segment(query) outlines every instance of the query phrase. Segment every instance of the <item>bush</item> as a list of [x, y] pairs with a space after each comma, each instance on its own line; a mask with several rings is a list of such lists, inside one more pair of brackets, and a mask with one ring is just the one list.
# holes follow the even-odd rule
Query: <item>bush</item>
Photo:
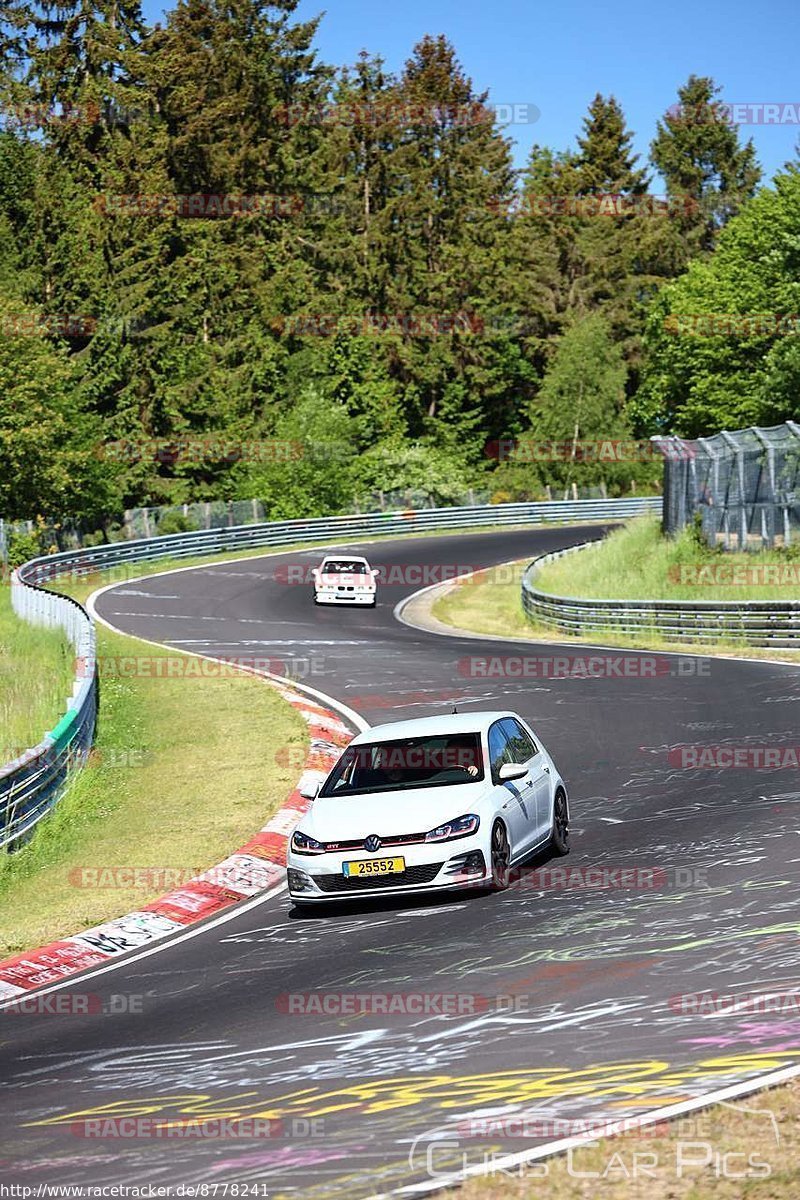
[[353, 470], [354, 486], [361, 503], [366, 503], [379, 491], [390, 493], [418, 493], [418, 500], [431, 502], [437, 506], [458, 503], [469, 490], [471, 479], [462, 462], [442, 448], [426, 442], [405, 443], [395, 440], [380, 443], [362, 454]]
[[41, 547], [38, 535], [18, 532], [11, 532], [8, 541], [8, 564], [11, 569], [18, 567], [41, 554]]
[[161, 536], [191, 532], [199, 529], [197, 523], [180, 511], [168, 512], [158, 519], [157, 534]]

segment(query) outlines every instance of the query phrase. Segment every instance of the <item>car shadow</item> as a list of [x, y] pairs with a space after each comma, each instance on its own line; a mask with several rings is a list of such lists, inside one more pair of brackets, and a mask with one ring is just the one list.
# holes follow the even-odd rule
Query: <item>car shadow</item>
[[444, 890], [440, 892], [366, 897], [353, 896], [341, 901], [331, 901], [300, 907], [293, 904], [289, 912], [289, 920], [311, 920], [334, 916], [344, 916], [376, 914], [439, 907], [446, 905], [454, 906], [476, 900], [489, 894], [488, 888], [474, 888]]

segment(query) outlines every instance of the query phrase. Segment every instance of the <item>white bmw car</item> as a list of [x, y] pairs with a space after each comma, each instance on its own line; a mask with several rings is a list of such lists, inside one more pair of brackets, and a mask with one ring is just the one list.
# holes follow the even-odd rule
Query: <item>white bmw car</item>
[[287, 855], [288, 888], [296, 905], [339, 900], [346, 897], [425, 892], [463, 887], [508, 888], [511, 869], [537, 850], [549, 846], [556, 855], [569, 853], [569, 813], [567, 789], [552, 759], [528, 724], [513, 712], [480, 712], [410, 720], [371, 728], [355, 737], [325, 780], [301, 788], [313, 804], [292, 832]]
[[318, 568], [314, 568], [312, 573], [314, 584], [314, 603], [319, 604], [331, 604], [335, 605], [348, 604], [368, 606], [375, 606], [377, 591], [377, 572], [371, 568], [366, 558], [356, 556], [336, 555], [326, 557]]

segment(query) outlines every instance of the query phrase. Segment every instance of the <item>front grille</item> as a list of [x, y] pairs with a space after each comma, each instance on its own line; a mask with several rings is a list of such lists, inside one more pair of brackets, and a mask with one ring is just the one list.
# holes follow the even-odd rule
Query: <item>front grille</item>
[[313, 875], [314, 881], [322, 891], [328, 894], [406, 886], [412, 886], [431, 882], [442, 868], [443, 863], [433, 863], [407, 868], [403, 873], [366, 877], [348, 877], [338, 874]]
[[[407, 835], [381, 836], [381, 850], [390, 847], [425, 843], [426, 833], [416, 833]], [[340, 851], [364, 851], [364, 837], [357, 839], [344, 841], [324, 843], [326, 852], [336, 853]]]

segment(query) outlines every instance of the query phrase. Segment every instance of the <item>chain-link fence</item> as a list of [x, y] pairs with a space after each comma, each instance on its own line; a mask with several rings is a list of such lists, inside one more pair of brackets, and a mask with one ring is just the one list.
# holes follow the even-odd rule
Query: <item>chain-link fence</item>
[[797, 540], [800, 529], [800, 425], [790, 421], [782, 425], [765, 429], [756, 427], [732, 432], [724, 431], [712, 437], [687, 440], [676, 437], [660, 437], [652, 439], [665, 459], [663, 525], [665, 533], [675, 533], [700, 516], [703, 533], [709, 545], [741, 550], [790, 545]]

